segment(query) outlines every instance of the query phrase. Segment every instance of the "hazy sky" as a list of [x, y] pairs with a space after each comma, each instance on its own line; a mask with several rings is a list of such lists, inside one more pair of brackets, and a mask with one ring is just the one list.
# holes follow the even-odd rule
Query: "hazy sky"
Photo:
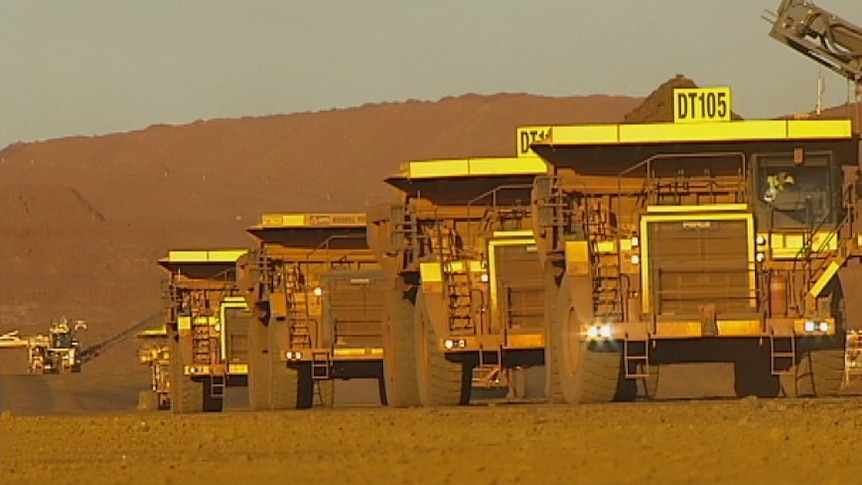
[[[765, 9], [776, 9], [781, 0], [450, 0], [426, 1], [364, 0], [325, 1], [203, 0], [72, 1], [0, 0], [0, 148], [16, 141], [31, 141], [79, 134], [92, 135], [141, 129], [156, 123], [183, 124], [199, 119], [250, 116], [341, 108], [382, 101], [429, 100], [468, 93], [522, 92], [556, 96], [603, 94], [644, 96], [678, 72], [702, 85], [731, 85], [735, 109], [746, 117], [768, 117], [814, 109], [818, 65], [767, 36], [770, 25], [759, 17]], [[861, 0], [820, 0], [816, 3], [862, 25]], [[847, 98], [846, 81], [826, 70], [826, 105], [842, 104]]]

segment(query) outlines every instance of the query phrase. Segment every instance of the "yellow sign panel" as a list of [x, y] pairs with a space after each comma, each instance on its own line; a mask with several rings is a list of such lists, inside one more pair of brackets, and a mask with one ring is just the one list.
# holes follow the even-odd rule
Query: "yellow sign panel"
[[727, 87], [713, 87], [711, 88], [678, 88], [673, 90], [674, 123], [683, 123], [711, 121], [730, 121], [732, 108], [731, 99], [731, 89]]
[[535, 142], [542, 140], [551, 136], [551, 126], [526, 126], [524, 127], [518, 127], [516, 135], [517, 153], [517, 157], [537, 157], [538, 155], [531, 149], [531, 145]]

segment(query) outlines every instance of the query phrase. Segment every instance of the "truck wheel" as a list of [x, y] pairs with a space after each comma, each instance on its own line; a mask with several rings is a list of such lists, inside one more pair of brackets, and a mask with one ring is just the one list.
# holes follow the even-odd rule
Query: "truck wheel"
[[446, 359], [446, 354], [438, 347], [438, 339], [432, 324], [423, 296], [419, 293], [416, 299], [416, 331], [417, 381], [419, 389], [419, 397], [422, 404], [426, 406], [445, 406], [464, 405], [469, 403], [471, 387], [471, 373], [465, 371], [465, 365], [460, 362], [453, 362]]
[[[634, 380], [624, 378], [622, 363], [622, 343], [612, 340], [600, 340], [583, 342], [580, 340], [581, 322], [578, 309], [591, 304], [592, 291], [589, 279], [566, 277], [560, 286], [559, 297], [557, 305], [557, 318], [551, 329], [553, 353], [558, 354], [556, 361], [560, 364], [559, 377], [562, 393], [567, 403], [594, 403], [634, 399], [637, 392], [636, 384]], [[579, 295], [578, 302], [573, 298], [572, 294]]]
[[829, 396], [837, 394], [841, 387], [844, 375], [844, 352], [843, 335], [818, 342], [814, 348], [804, 349], [791, 374], [782, 377], [782, 386], [787, 397], [818, 397]]
[[138, 400], [137, 411], [155, 411], [159, 409], [159, 397], [156, 391], [150, 390], [140, 391], [138, 395]]
[[551, 329], [558, 324], [557, 319], [557, 305], [560, 293], [558, 283], [560, 270], [550, 262], [546, 264], [544, 275], [545, 281], [545, 378], [545, 395], [549, 403], [565, 403], [565, 398], [562, 392], [562, 386], [560, 376], [560, 370], [562, 363], [560, 358], [562, 350], [559, 346], [558, 338], [552, 334]]
[[172, 336], [170, 339], [170, 354], [171, 410], [173, 414], [182, 414], [199, 413], [203, 412], [204, 407], [203, 400], [204, 395], [203, 383], [192, 380], [189, 376], [185, 375], [183, 371], [184, 363], [179, 344]]
[[[248, 390], [249, 405], [252, 410], [264, 410], [271, 409], [272, 375], [270, 366], [268, 334], [268, 327], [258, 320], [250, 322], [249, 335]], [[277, 361], [272, 365], [285, 365]]]
[[315, 380], [316, 386], [315, 401], [317, 406], [328, 408], [334, 407], [334, 395], [335, 381], [330, 379], [325, 380]]
[[401, 289], [396, 288], [387, 295], [384, 309], [385, 313], [384, 322], [384, 346], [383, 375], [381, 376], [380, 395], [381, 404], [396, 407], [416, 406], [421, 404], [417, 382], [414, 324], [415, 307], [412, 301]]
[[781, 390], [781, 383], [779, 377], [771, 374], [771, 366], [769, 349], [761, 347], [754, 341], [739, 342], [738, 356], [734, 363], [734, 389], [737, 397], [743, 397], [752, 396], [760, 398], [773, 398], [778, 396]]
[[281, 362], [276, 358], [272, 365], [272, 394], [271, 409], [283, 410], [288, 409], [303, 409], [312, 407], [314, 400], [314, 384], [311, 374], [311, 363], [304, 363], [288, 366], [286, 362]]
[[643, 397], [650, 400], [655, 399], [656, 397], [659, 384], [660, 368], [658, 365], [648, 365], [648, 373], [647, 377], [638, 379], [638, 383], [639, 389], [638, 394]]

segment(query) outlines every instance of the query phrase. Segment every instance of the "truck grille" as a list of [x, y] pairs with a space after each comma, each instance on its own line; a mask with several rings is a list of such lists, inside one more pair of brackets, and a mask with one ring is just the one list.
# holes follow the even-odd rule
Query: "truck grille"
[[498, 302], [504, 322], [510, 330], [536, 331], [542, 329], [544, 325], [544, 313], [545, 295], [542, 266], [534, 245], [512, 245], [497, 247], [498, 296]]
[[749, 239], [746, 220], [675, 220], [671, 221], [652, 221], [648, 223], [648, 258], [649, 282], [654, 311], [657, 315], [687, 315], [698, 314], [705, 305], [714, 305], [717, 313], [725, 312], [734, 313], [750, 312], [755, 304], [750, 286], [754, 267], [748, 256]]

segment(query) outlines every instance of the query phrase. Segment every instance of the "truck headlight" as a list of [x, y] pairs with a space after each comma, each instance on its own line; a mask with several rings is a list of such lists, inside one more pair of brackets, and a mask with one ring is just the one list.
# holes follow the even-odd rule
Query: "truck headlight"
[[599, 329], [599, 335], [603, 338], [611, 338], [613, 335], [613, 329], [612, 325], [608, 324], [604, 324], [606, 325], [602, 325]]

